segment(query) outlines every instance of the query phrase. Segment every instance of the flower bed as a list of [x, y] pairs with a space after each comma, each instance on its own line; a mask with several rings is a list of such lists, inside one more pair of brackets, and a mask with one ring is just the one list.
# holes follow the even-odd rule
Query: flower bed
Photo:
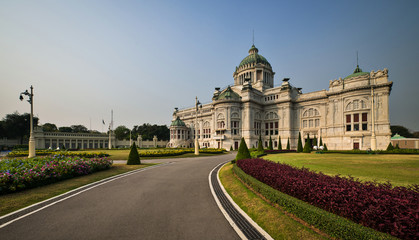
[[[107, 157], [110, 155], [102, 152], [70, 152], [64, 151], [44, 150], [36, 150], [36, 154], [37, 156], [58, 155], [73, 157], [77, 156], [80, 157], [88, 158], [99, 157]], [[23, 157], [28, 156], [28, 151], [26, 150], [20, 150], [18, 151], [14, 150], [7, 155], [7, 157]]]
[[56, 155], [51, 157], [37, 157], [30, 159], [3, 159], [0, 163], [0, 194], [21, 190], [47, 184], [61, 180], [78, 176], [85, 175], [98, 171], [110, 168], [113, 161], [106, 158], [95, 158], [87, 159], [76, 157], [68, 157], [60, 155]]
[[392, 187], [390, 183], [385, 184], [381, 184], [370, 182], [361, 182], [352, 178], [345, 178], [337, 176], [333, 177], [303, 169], [299, 169], [288, 165], [272, 162], [261, 159], [248, 159], [237, 161], [237, 166], [241, 168], [244, 172], [254, 177], [260, 181], [284, 193], [336, 214], [350, 219], [355, 222], [392, 235], [404, 239], [416, 239], [418, 234], [419, 194], [419, 186], [403, 187]]
[[285, 153], [289, 153], [296, 152], [296, 150], [264, 150], [264, 153], [267, 154], [272, 154]]

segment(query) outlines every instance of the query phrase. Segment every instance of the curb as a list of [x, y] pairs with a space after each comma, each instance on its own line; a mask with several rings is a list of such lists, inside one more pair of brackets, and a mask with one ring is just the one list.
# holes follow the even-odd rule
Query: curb
[[7, 214], [0, 217], [0, 229], [12, 223], [35, 213], [58, 203], [101, 185], [105, 184], [118, 179], [140, 172], [171, 164], [173, 163], [171, 162], [168, 163], [160, 164], [144, 168], [134, 170], [116, 175], [94, 182], [80, 187], [59, 195], [53, 197], [31, 205], [26, 207]]
[[224, 216], [241, 239], [261, 239], [272, 240], [274, 239], [255, 222], [235, 203], [227, 192], [224, 188], [219, 178], [219, 172], [222, 166], [223, 166], [229, 162], [225, 162], [218, 165], [210, 172], [209, 177], [209, 183], [211, 191], [215, 200], [217, 204]]

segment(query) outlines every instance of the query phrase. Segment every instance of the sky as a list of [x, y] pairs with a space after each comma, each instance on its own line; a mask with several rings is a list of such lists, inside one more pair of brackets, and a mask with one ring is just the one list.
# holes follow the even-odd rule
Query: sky
[[111, 118], [111, 109], [114, 114], [114, 127], [124, 125], [130, 128], [146, 123], [170, 125], [174, 107], [184, 108], [194, 106], [196, 95], [201, 103], [210, 103], [215, 87], [232, 86], [234, 69], [247, 54], [253, 42], [260, 52], [271, 64], [275, 73], [275, 86], [288, 76], [293, 87], [302, 87], [304, 93], [327, 89], [331, 80], [345, 77], [353, 72], [356, 66], [356, 52], [359, 52], [359, 64], [364, 72], [389, 68], [389, 79], [393, 84], [390, 100], [390, 125], [402, 125], [413, 131], [419, 131], [419, 80], [416, 75], [419, 68], [419, 0], [390, 1], [379, 0], [359, 1], [193, 1], [108, 1], [102, 0], [42, 1], [0, 0], [0, 119], [16, 111], [20, 113], [30, 112], [30, 104], [19, 101], [19, 93], [34, 86], [34, 115], [40, 118], [40, 123], [53, 123], [60, 127], [80, 124], [94, 130], [106, 131]]

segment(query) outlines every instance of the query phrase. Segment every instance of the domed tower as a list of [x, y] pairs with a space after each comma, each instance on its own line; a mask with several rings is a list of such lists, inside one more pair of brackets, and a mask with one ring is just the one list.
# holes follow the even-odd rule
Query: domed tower
[[182, 120], [181, 120], [178, 115], [175, 120], [171, 122], [170, 129], [170, 136], [169, 147], [176, 147], [174, 148], [183, 147], [191, 147], [192, 140], [191, 139], [190, 130]]
[[253, 44], [249, 51], [249, 55], [242, 60], [239, 65], [236, 69], [233, 75], [234, 79], [234, 85], [237, 86], [244, 85], [246, 81], [249, 81], [253, 88], [263, 91], [265, 89], [274, 87], [274, 73], [270, 64], [263, 56], [258, 53], [258, 49]]

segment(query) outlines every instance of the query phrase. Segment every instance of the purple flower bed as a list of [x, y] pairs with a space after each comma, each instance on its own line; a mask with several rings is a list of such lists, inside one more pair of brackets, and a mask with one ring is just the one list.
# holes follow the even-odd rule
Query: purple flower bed
[[110, 168], [113, 162], [106, 158], [94, 158], [86, 159], [78, 157], [67, 157], [59, 155], [49, 157], [38, 157], [31, 159], [3, 159], [0, 163], [0, 194], [12, 192], [47, 184], [61, 180], [78, 176], [85, 175], [98, 171]]
[[237, 166], [241, 168], [244, 172], [264, 183], [280, 191], [323, 209], [344, 217], [348, 218], [355, 222], [392, 235], [404, 239], [419, 239], [419, 186], [415, 185], [410, 187], [393, 187], [390, 183], [382, 184], [371, 182], [361, 182], [352, 178], [346, 178], [338, 176], [328, 176], [321, 173], [316, 173], [304, 168], [300, 169], [284, 164], [276, 163], [260, 159], [247, 159], [237, 161]]

